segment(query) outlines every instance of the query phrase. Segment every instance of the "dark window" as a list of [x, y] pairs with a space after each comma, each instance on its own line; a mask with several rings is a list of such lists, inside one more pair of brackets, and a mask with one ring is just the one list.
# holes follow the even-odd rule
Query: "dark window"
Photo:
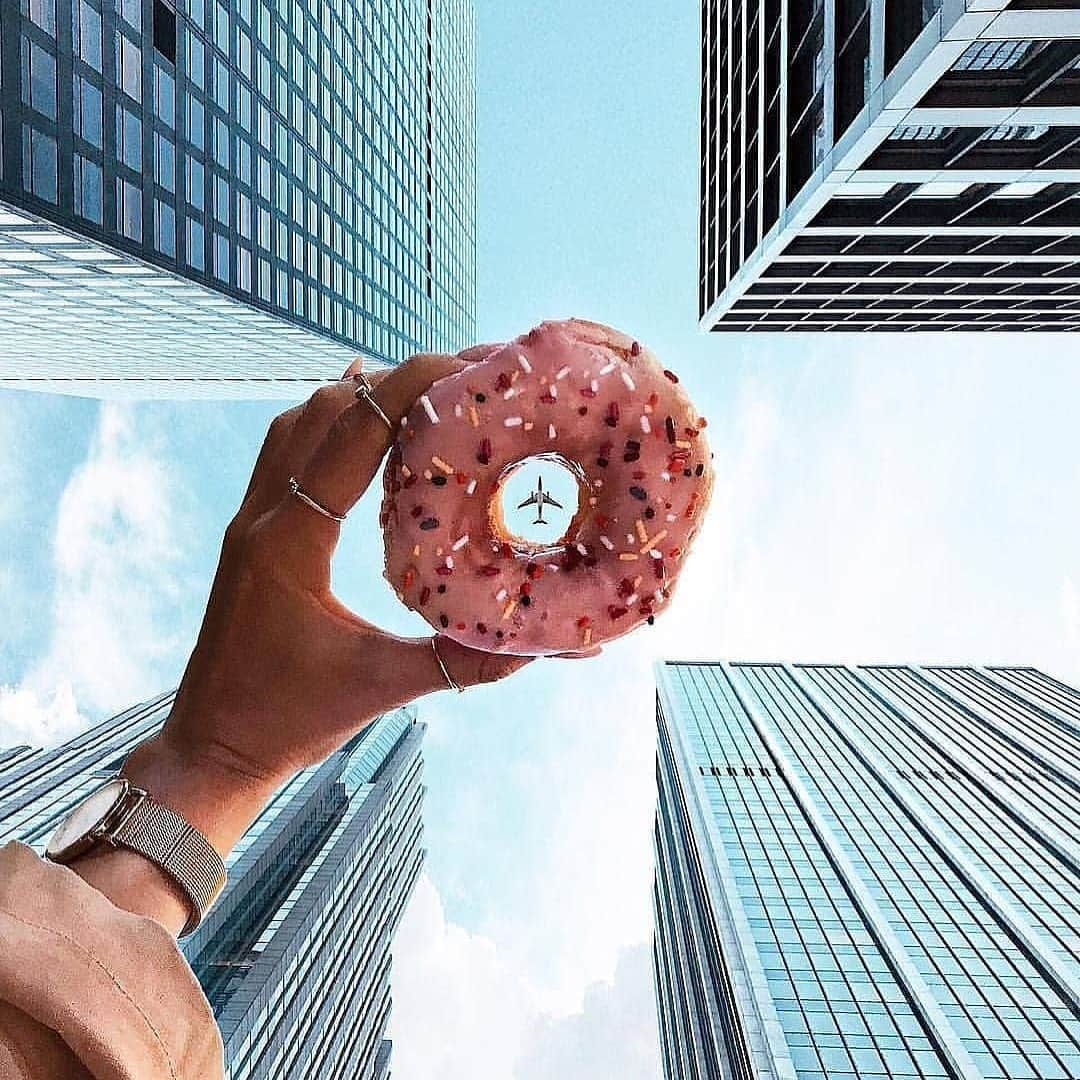
[[175, 64], [176, 58], [176, 15], [174, 10], [160, 0], [154, 0], [153, 9], [153, 41], [155, 50], [171, 63]]

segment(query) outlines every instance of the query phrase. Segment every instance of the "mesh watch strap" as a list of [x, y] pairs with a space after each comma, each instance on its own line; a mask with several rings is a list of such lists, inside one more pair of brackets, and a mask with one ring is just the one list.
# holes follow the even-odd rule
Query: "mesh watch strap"
[[165, 871], [187, 896], [191, 906], [191, 914], [180, 936], [190, 933], [197, 927], [225, 884], [226, 870], [222, 859], [206, 838], [179, 814], [145, 796], [108, 837], [115, 844], [129, 848], [145, 856]]

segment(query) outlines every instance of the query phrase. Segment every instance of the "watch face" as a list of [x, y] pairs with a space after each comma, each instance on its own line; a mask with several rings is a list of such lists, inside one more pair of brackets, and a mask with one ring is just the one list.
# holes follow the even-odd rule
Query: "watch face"
[[74, 808], [65, 820], [61, 822], [50, 838], [46, 851], [49, 858], [56, 860], [67, 854], [75, 855], [77, 849], [84, 847], [93, 831], [124, 797], [129, 787], [127, 780], [110, 780], [91, 794]]

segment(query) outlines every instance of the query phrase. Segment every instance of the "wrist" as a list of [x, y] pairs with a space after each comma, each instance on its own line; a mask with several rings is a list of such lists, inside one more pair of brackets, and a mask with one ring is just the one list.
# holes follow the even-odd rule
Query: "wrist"
[[268, 775], [261, 775], [247, 768], [220, 748], [187, 745], [164, 731], [134, 748], [119, 772], [134, 784], [146, 790], [154, 800], [175, 811], [203, 834], [223, 859], [255, 819], [280, 785], [281, 779]]

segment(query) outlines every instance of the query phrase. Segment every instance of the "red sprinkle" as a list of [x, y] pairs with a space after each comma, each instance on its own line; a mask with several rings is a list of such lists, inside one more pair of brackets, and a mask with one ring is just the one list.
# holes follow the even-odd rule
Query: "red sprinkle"
[[452, 568], [442, 565], [436, 568], [435, 572], [440, 576], [450, 576], [453, 572]]
[[488, 564], [479, 568], [478, 573], [483, 576], [488, 577], [492, 577], [496, 576], [501, 572], [499, 568], [492, 564]]
[[531, 591], [531, 586], [530, 582], [526, 581], [521, 584], [519, 588], [519, 592], [523, 595], [529, 595]]
[[529, 578], [534, 580], [543, 575], [543, 566], [536, 563], [529, 563], [526, 568], [526, 573]]
[[476, 627], [477, 631], [482, 634], [487, 634], [487, 626], [482, 622], [477, 622]]
[[648, 403], [651, 407], [655, 407], [659, 401], [659, 396], [656, 392], [652, 392], [649, 396]]
[[668, 369], [664, 369], [663, 373], [666, 378], [672, 382], [677, 384], [679, 381], [678, 377], [671, 371]]
[[585, 416], [588, 411], [588, 407], [585, 405], [583, 405], [578, 408], [578, 414], [581, 416]]
[[541, 403], [548, 404], [554, 404], [557, 399], [551, 395], [549, 390], [543, 393], [538, 399]]
[[617, 426], [620, 418], [620, 412], [618, 403], [614, 401], [608, 404], [607, 414], [604, 421], [606, 425], [613, 428]]
[[512, 547], [509, 543], [505, 542], [500, 545], [500, 555], [505, 558], [514, 558], [514, 552]]
[[504, 391], [510, 389], [511, 385], [511, 376], [505, 372], [501, 372], [497, 378], [495, 384], [496, 391]]
[[617, 595], [621, 597], [627, 597], [633, 594], [634, 590], [633, 582], [628, 578], [624, 577], [620, 582], [617, 588]]
[[587, 398], [591, 399], [597, 397], [597, 392], [590, 387], [585, 387], [580, 389], [581, 395]]
[[624, 606], [609, 605], [608, 610], [609, 617], [613, 620], [616, 620], [627, 614], [628, 608]]
[[403, 488], [407, 489], [414, 485], [417, 481], [417, 475], [413, 473], [403, 481]]
[[638, 356], [640, 353], [640, 346], [638, 342], [634, 341], [631, 346], [630, 352], [631, 356]]
[[477, 456], [478, 461], [484, 465], [489, 464], [492, 451], [492, 444], [490, 439], [485, 437], [481, 440], [478, 451]]
[[673, 444], [676, 442], [676, 430], [673, 418], [669, 415], [665, 421], [665, 430], [668, 441]]
[[590, 625], [591, 620], [588, 615], [583, 615], [577, 620], [576, 625], [579, 628], [583, 628]]
[[419, 601], [421, 605], [426, 605], [430, 598], [431, 594], [431, 590], [429, 586], [424, 586], [420, 594]]
[[459, 472], [456, 475], [456, 480], [458, 484], [463, 486], [467, 483], [468, 479], [467, 475]]
[[463, 621], [456, 624], [456, 628], [461, 631], [463, 631], [466, 629], [466, 625]]
[[423, 512], [423, 507], [419, 504], [414, 506], [411, 512], [411, 516], [415, 518], [422, 516]]

